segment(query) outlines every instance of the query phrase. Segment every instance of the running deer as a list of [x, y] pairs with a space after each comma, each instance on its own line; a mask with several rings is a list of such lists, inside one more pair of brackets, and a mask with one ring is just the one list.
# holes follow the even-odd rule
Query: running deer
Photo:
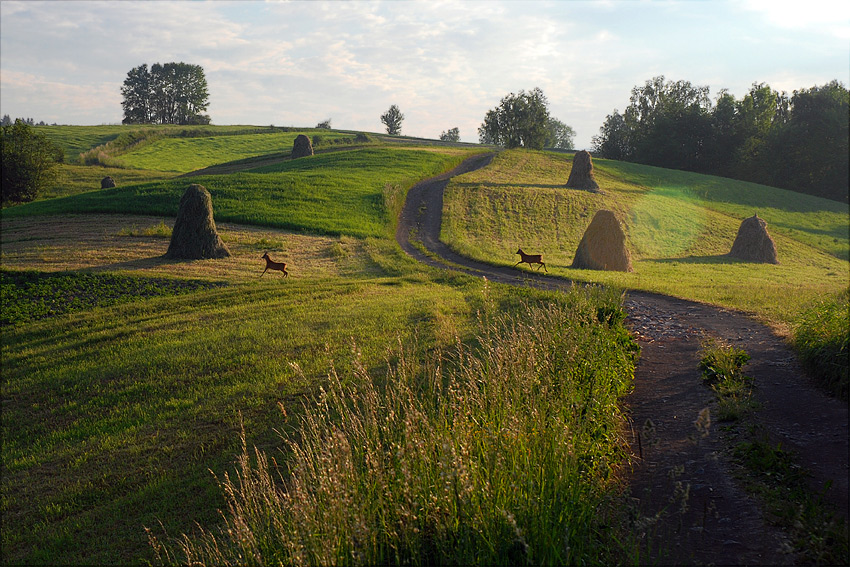
[[289, 275], [286, 269], [286, 263], [272, 261], [267, 252], [261, 257], [266, 260], [266, 267], [261, 276], [262, 277], [268, 269], [281, 271], [285, 277]]
[[538, 269], [539, 270], [541, 265], [547, 273], [548, 271], [542, 259], [542, 255], [538, 254], [534, 255], [524, 253], [520, 247], [515, 254], [519, 254], [521, 256], [521, 260], [515, 264], [514, 268], [515, 267], [522, 263], [528, 263], [530, 267], [534, 264], [539, 264]]

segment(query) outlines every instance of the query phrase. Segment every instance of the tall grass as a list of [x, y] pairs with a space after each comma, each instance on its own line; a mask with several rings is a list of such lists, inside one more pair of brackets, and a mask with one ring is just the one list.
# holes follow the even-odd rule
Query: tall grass
[[500, 314], [485, 300], [475, 340], [423, 358], [400, 346], [386, 379], [374, 378], [356, 358], [350, 376], [333, 371], [314, 404], [306, 405], [300, 428], [285, 435], [286, 457], [285, 467], [244, 443], [235, 475], [224, 474], [220, 484], [227, 502], [224, 527], [208, 529], [164, 543], [151, 531], [151, 541], [160, 562], [206, 565], [283, 563], [296, 565], [373, 564], [602, 564], [617, 553], [618, 532], [612, 520], [618, 516], [611, 506], [614, 470], [622, 457], [618, 398], [630, 390], [636, 347], [622, 327], [621, 297], [613, 292], [577, 290], [549, 303], [526, 304], [517, 316]]
[[850, 315], [850, 289], [845, 289], [842, 293], [821, 299], [802, 313], [797, 323], [794, 333], [794, 344], [803, 362], [822, 385], [838, 397], [846, 401], [850, 398]]

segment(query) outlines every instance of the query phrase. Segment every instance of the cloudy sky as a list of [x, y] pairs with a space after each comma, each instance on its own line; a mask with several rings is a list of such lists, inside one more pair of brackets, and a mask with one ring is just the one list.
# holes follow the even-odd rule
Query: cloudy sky
[[608, 114], [627, 107], [631, 89], [658, 75], [711, 87], [712, 98], [724, 87], [740, 99], [755, 81], [788, 92], [837, 80], [850, 86], [850, 2], [823, 0], [644, 1], [634, 0], [565, 1], [353, 1], [349, 2], [23, 1], [0, 0], [0, 113], [52, 123], [90, 125], [120, 123], [122, 115], [120, 88], [129, 70], [138, 65], [179, 61], [203, 66], [209, 86], [209, 113], [214, 124], [313, 126], [330, 117], [334, 128], [383, 132], [380, 116], [394, 103], [405, 113], [402, 134], [432, 138], [457, 126], [464, 141], [477, 142], [477, 127], [505, 94], [541, 87], [550, 102], [550, 114], [576, 129], [576, 148], [587, 148]]

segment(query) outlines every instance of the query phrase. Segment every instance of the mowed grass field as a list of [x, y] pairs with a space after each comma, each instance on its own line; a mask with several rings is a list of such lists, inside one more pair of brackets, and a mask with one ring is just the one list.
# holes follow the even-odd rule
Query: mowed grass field
[[[546, 152], [510, 151], [499, 154], [489, 168], [457, 177], [448, 186], [444, 203], [443, 240], [463, 254], [495, 264], [512, 265], [520, 259], [514, 254], [519, 246], [527, 253], [542, 253], [551, 274], [572, 279], [662, 293], [749, 311], [781, 327], [792, 322], [803, 307], [822, 296], [838, 293], [848, 286], [850, 215], [845, 204], [745, 182], [606, 160], [594, 160], [595, 174], [603, 195], [563, 187], [571, 169], [571, 156]], [[601, 209], [614, 210], [626, 234], [634, 269], [632, 273], [602, 272], [570, 268], [579, 243], [594, 214]], [[778, 252], [780, 265], [743, 263], [727, 257], [742, 220], [756, 213], [765, 220]]]
[[[200, 527], [216, 530], [229, 503], [217, 480], [255, 474], [260, 464], [237, 468], [243, 428], [247, 446], [263, 449], [285, 480], [306, 482], [350, 500], [300, 500], [304, 507], [286, 512], [307, 530], [284, 532], [310, 548], [314, 564], [351, 556], [346, 537], [326, 537], [366, 526], [372, 562], [400, 561], [412, 557], [467, 563], [523, 558], [536, 562], [637, 562], [627, 534], [617, 531], [617, 471], [622, 462], [618, 398], [630, 389], [634, 365], [633, 343], [624, 335], [619, 294], [595, 289], [561, 294], [517, 290], [422, 267], [401, 253], [392, 236], [393, 217], [407, 188], [418, 180], [449, 169], [477, 150], [450, 147], [368, 144], [224, 175], [186, 177], [151, 158], [188, 164], [196, 137], [175, 144], [165, 137], [121, 156], [133, 169], [65, 166], [61, 184], [38, 202], [2, 210], [2, 247], [2, 544], [5, 563], [108, 564], [156, 561], [145, 527], [162, 543]], [[694, 262], [702, 275], [691, 278], [687, 258], [718, 257], [751, 203], [723, 190], [726, 181], [696, 176], [686, 192], [678, 173], [598, 160], [597, 176], [608, 195], [601, 197], [564, 190], [570, 158], [544, 152], [502, 152], [488, 168], [453, 180], [446, 199], [446, 237], [455, 247], [475, 257], [512, 265], [517, 244], [543, 254], [553, 274], [652, 289], [681, 280], [670, 292], [751, 310], [780, 323], [806, 298], [847, 285], [847, 213], [829, 202], [782, 203], [793, 196], [759, 187], [783, 265], [728, 272], [710, 284], [688, 283], [737, 266], [719, 259]], [[229, 259], [176, 262], [163, 259], [180, 196], [190, 182], [209, 188], [220, 234], [232, 252]], [[623, 276], [574, 271], [567, 267], [584, 227], [602, 202], [626, 220], [637, 272]], [[777, 279], [799, 296], [790, 307], [778, 291], [754, 304], [737, 287], [760, 293], [777, 285], [774, 268], [787, 269], [786, 252], [799, 249], [808, 254], [812, 272]], [[321, 418], [341, 417], [311, 438], [301, 419], [321, 413], [316, 395], [339, 386], [358, 411], [343, 403]], [[60, 134], [83, 151], [113, 133], [71, 127]], [[243, 535], [261, 536], [270, 516], [240, 517], [253, 526], [221, 548], [239, 551]], [[363, 435], [350, 429], [365, 412], [388, 417], [386, 426]], [[237, 160], [227, 146], [209, 147], [198, 168]], [[290, 278], [262, 272], [264, 251], [289, 264]], [[317, 461], [298, 460], [280, 436], [316, 450]], [[288, 563], [301, 558], [283, 552], [287, 540], [265, 557]], [[353, 446], [343, 470], [357, 473], [334, 476], [332, 465]], [[115, 190], [96, 189], [107, 171], [119, 182]], [[393, 398], [388, 390], [404, 370], [408, 377]], [[238, 159], [266, 155], [268, 148], [259, 144]], [[230, 133], [234, 144], [267, 135]], [[414, 437], [404, 416], [422, 415]], [[295, 475], [295, 463], [318, 472], [313, 477]], [[415, 469], [416, 492], [400, 489]], [[540, 363], [526, 365], [528, 351], [541, 353]], [[221, 556], [198, 554], [209, 564], [222, 563]], [[172, 562], [187, 562], [170, 543]], [[377, 454], [412, 457], [375, 460]], [[341, 476], [353, 482], [338, 491]]]

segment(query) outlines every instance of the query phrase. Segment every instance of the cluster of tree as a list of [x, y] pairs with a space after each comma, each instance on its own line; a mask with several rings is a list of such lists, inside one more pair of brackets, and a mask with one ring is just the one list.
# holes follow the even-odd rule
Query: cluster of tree
[[0, 201], [4, 204], [26, 202], [34, 200], [42, 189], [55, 181], [57, 173], [56, 164], [64, 161], [64, 151], [51, 142], [44, 134], [37, 132], [23, 120], [17, 119], [14, 124], [0, 126], [0, 155], [2, 155], [2, 173], [0, 179]]
[[454, 127], [447, 131], [443, 131], [438, 138], [442, 141], [451, 142], [459, 142], [460, 140], [459, 128]]
[[479, 128], [479, 141], [483, 144], [490, 144], [508, 148], [522, 147], [532, 149], [542, 149], [546, 147], [571, 150], [576, 132], [564, 123], [550, 116], [548, 100], [540, 88], [536, 88], [527, 93], [522, 90], [517, 94], [511, 93], [503, 98], [498, 107], [487, 112], [483, 123]]
[[749, 92], [739, 100], [723, 89], [712, 104], [707, 86], [694, 86], [688, 81], [665, 81], [662, 75], [632, 89], [629, 107], [621, 114], [616, 110], [607, 117], [598, 135], [593, 137], [593, 152], [601, 157], [718, 175], [776, 186], [847, 202], [848, 198], [848, 127], [850, 115], [850, 97], [847, 89], [838, 81], [793, 92], [791, 96], [774, 90], [764, 83], [753, 84]]
[[209, 124], [210, 117], [204, 114], [209, 104], [206, 78], [202, 66], [176, 62], [163, 64], [155, 63], [149, 69], [146, 63], [130, 70], [121, 89], [123, 100], [124, 124]]

